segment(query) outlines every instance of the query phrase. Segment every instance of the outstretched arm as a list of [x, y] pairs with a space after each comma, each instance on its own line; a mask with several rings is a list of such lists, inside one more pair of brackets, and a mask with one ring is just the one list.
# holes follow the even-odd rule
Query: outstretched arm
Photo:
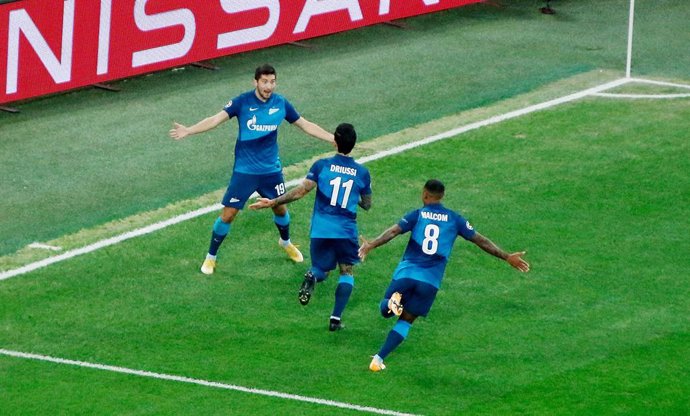
[[169, 136], [175, 140], [180, 140], [190, 135], [204, 132], [212, 129], [229, 119], [228, 115], [225, 111], [221, 111], [213, 116], [208, 117], [193, 125], [193, 126], [188, 127], [173, 121], [173, 127], [169, 132]]
[[274, 207], [292, 202], [302, 198], [316, 186], [316, 182], [305, 178], [299, 186], [293, 188], [286, 193], [274, 199], [263, 198], [259, 198], [249, 206], [249, 208], [255, 210]]
[[298, 120], [293, 123], [307, 134], [330, 143], [335, 146], [335, 142], [334, 135], [328, 132], [318, 125], [308, 120], [301, 116]]
[[372, 241], [367, 241], [361, 236], [362, 243], [359, 249], [358, 255], [363, 261], [371, 250], [386, 243], [390, 241], [397, 236], [402, 233], [402, 229], [397, 223], [386, 230]]
[[474, 236], [470, 240], [484, 251], [494, 256], [502, 259], [508, 262], [513, 267], [523, 272], [528, 272], [530, 265], [521, 257], [526, 253], [525, 251], [512, 253], [507, 253], [487, 238], [480, 233], [476, 232]]

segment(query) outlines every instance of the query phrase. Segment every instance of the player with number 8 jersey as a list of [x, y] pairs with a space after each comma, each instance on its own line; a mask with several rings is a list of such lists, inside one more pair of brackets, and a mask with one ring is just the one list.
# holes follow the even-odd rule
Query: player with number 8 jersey
[[363, 260], [371, 250], [386, 243], [401, 234], [411, 232], [410, 238], [405, 251], [380, 304], [380, 312], [384, 318], [399, 317], [378, 353], [373, 356], [369, 368], [376, 372], [385, 369], [383, 360], [405, 340], [413, 323], [418, 316], [427, 316], [433, 304], [440, 286], [452, 248], [458, 236], [472, 242], [486, 252], [506, 261], [513, 267], [524, 272], [529, 271], [529, 264], [521, 258], [526, 252], [507, 253], [474, 229], [463, 216], [443, 206], [441, 202], [445, 193], [445, 185], [438, 180], [432, 179], [426, 182], [422, 191], [423, 207], [409, 212], [396, 224], [386, 230], [371, 242], [364, 241], [359, 250], [359, 256]]
[[411, 232], [411, 236], [401, 261], [393, 273], [393, 280], [408, 278], [426, 282], [439, 289], [448, 260], [451, 254], [454, 243], [458, 235], [467, 240], [471, 239], [476, 233], [468, 221], [459, 214], [445, 207], [440, 202], [428, 204], [421, 208], [407, 213], [398, 223], [402, 233]]

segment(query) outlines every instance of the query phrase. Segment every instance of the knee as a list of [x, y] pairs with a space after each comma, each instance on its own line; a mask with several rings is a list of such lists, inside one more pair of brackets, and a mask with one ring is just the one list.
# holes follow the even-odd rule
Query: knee
[[238, 211], [235, 209], [225, 207], [219, 216], [224, 223], [229, 224], [233, 221], [236, 216]]
[[343, 275], [348, 275], [352, 276], [353, 274], [353, 265], [349, 264], [339, 264], [340, 274]]
[[281, 217], [286, 215], [288, 212], [287, 207], [284, 205], [279, 205], [272, 208], [274, 214]]

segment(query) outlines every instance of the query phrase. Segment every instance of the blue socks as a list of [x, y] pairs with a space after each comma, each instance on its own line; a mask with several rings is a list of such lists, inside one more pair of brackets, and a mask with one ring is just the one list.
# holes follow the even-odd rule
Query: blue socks
[[222, 221], [219, 216], [214, 223], [210, 245], [209, 250], [209, 255], [216, 256], [219, 248], [225, 238], [229, 232], [230, 228], [230, 223], [226, 223]]
[[406, 321], [399, 319], [389, 333], [385, 342], [378, 354], [382, 359], [385, 359], [387, 355], [397, 348], [407, 337], [412, 324]]
[[335, 305], [332, 313], [332, 317], [340, 318], [349, 300], [351, 294], [353, 290], [354, 282], [354, 277], [350, 275], [341, 275], [339, 279], [338, 285], [335, 292]]
[[289, 212], [286, 212], [285, 216], [279, 216], [274, 214], [273, 218], [277, 228], [278, 228], [280, 234], [280, 238], [284, 241], [289, 241], [290, 237], [289, 227], [290, 223], [290, 217]]

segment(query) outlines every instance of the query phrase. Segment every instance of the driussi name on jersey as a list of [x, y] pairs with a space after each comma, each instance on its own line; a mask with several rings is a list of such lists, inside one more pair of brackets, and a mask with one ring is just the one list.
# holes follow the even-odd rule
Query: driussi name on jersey
[[249, 120], [247, 122], [247, 127], [249, 130], [263, 132], [269, 132], [277, 130], [278, 126], [279, 125], [266, 125], [256, 124], [256, 116], [254, 116]]
[[331, 165], [330, 167], [330, 171], [333, 172], [341, 173], [353, 176], [357, 175], [357, 168], [338, 166], [340, 165]]
[[426, 219], [434, 220], [439, 221], [448, 222], [449, 217], [448, 214], [446, 214], [431, 212], [421, 211], [421, 216]]

